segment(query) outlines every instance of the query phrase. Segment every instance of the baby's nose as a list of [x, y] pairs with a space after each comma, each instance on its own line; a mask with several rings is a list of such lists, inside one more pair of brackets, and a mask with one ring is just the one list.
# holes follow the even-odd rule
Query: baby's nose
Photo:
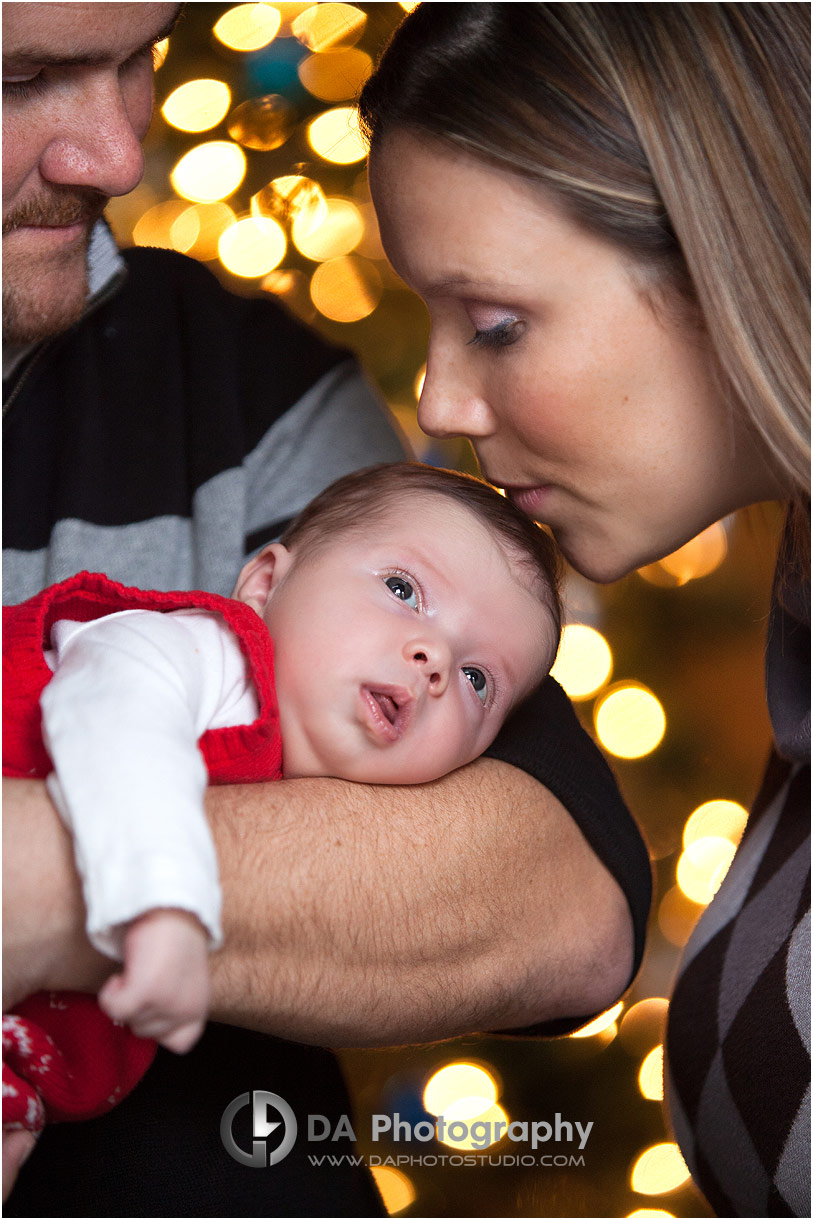
[[430, 694], [437, 696], [444, 692], [448, 683], [449, 665], [449, 656], [448, 651], [441, 643], [420, 640], [411, 642], [407, 649], [408, 659], [421, 670], [425, 677]]

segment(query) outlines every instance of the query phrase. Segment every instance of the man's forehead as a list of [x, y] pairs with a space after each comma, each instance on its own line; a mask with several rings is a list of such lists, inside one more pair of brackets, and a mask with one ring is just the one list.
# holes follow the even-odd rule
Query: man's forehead
[[58, 62], [103, 60], [130, 53], [171, 33], [182, 5], [176, 4], [123, 3], [13, 3], [3, 5], [3, 57], [40, 58]]

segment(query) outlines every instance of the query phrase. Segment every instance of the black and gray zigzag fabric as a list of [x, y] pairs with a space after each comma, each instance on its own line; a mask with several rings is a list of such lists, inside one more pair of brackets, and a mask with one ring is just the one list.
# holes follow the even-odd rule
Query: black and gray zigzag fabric
[[676, 1135], [697, 1184], [719, 1216], [810, 1216], [810, 766], [782, 764], [790, 773], [761, 812], [755, 811], [732, 866], [716, 898], [698, 924], [687, 947], [671, 1006], [667, 1045], [670, 1112]]

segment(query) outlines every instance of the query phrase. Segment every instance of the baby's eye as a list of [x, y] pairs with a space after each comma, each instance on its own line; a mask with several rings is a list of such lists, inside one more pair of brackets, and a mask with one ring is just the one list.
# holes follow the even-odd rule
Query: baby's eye
[[396, 597], [403, 601], [413, 609], [418, 609], [418, 599], [417, 594], [411, 583], [403, 577], [397, 576], [389, 576], [384, 578], [384, 582], [393, 594]]
[[484, 673], [478, 668], [470, 666], [464, 666], [462, 671], [471, 683], [481, 703], [485, 704], [488, 697], [488, 686], [487, 679]]

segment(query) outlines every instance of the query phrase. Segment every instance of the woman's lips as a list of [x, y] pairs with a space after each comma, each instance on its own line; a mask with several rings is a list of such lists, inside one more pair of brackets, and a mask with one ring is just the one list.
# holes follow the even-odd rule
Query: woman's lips
[[542, 511], [551, 491], [550, 485], [543, 485], [527, 487], [513, 487], [506, 485], [502, 488], [506, 495], [522, 512], [531, 517], [537, 518]]
[[375, 736], [386, 742], [394, 742], [401, 738], [411, 718], [414, 705], [414, 698], [408, 689], [390, 685], [363, 686], [360, 691], [366, 724], [372, 729]]

